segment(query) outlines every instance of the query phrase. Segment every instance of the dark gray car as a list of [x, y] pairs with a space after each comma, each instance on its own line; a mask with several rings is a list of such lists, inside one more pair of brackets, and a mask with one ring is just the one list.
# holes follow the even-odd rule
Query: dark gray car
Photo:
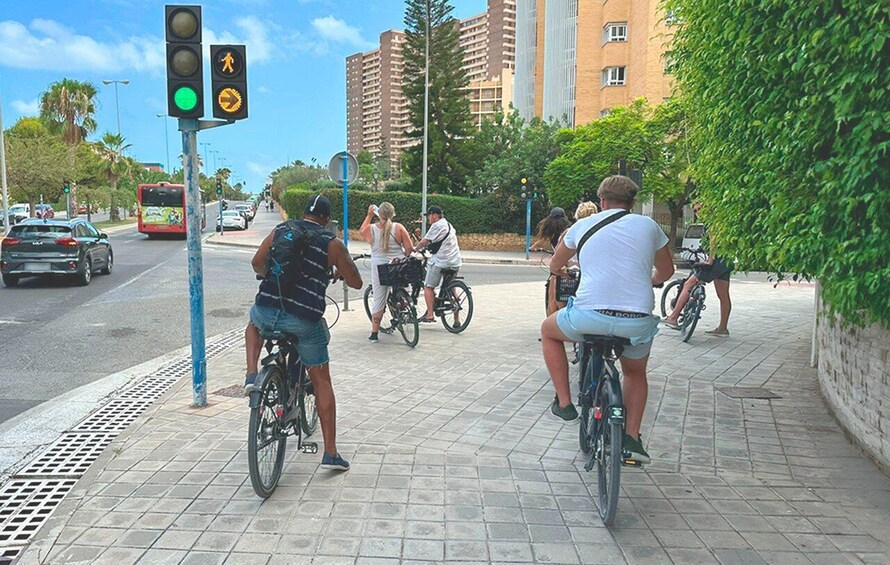
[[113, 267], [113, 251], [107, 235], [99, 231], [87, 221], [77, 219], [66, 221], [31, 219], [11, 227], [0, 248], [0, 271], [5, 286], [16, 286], [21, 278], [31, 276], [66, 276], [81, 285], [88, 285], [95, 271], [110, 275]]

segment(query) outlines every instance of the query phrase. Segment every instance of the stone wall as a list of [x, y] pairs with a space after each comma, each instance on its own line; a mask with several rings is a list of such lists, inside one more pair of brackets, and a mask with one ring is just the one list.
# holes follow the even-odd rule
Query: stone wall
[[[525, 236], [516, 234], [468, 234], [458, 233], [460, 249], [465, 250], [492, 251], [525, 251]], [[358, 230], [350, 230], [350, 240], [355, 241], [359, 241], [363, 240]]]
[[818, 373], [823, 395], [852, 440], [860, 445], [864, 451], [886, 469], [890, 469], [890, 331], [878, 325], [866, 328], [846, 327], [823, 312], [817, 323]]

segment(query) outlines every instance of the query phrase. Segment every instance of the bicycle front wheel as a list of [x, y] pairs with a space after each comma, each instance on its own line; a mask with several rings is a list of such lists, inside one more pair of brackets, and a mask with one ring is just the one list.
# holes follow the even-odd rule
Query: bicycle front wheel
[[474, 309], [473, 298], [470, 288], [461, 280], [454, 280], [450, 282], [442, 293], [443, 298], [444, 297], [441, 317], [443, 325], [448, 332], [455, 333], [460, 333], [466, 329], [471, 321]]
[[373, 287], [369, 284], [364, 293], [363, 300], [364, 308], [369, 321], [372, 319], [372, 314], [370, 308], [373, 301]]
[[677, 279], [664, 286], [660, 301], [661, 314], [663, 318], [668, 316], [673, 310], [682, 291], [683, 285], [683, 280]]
[[698, 297], [690, 296], [689, 301], [684, 309], [683, 318], [681, 321], [681, 338], [684, 343], [688, 343], [694, 332], [701, 313], [702, 306], [702, 302]]
[[416, 346], [419, 340], [419, 322], [416, 314], [416, 310], [408, 293], [403, 289], [397, 289], [392, 298], [396, 306], [395, 316], [399, 331], [407, 345], [412, 348]]
[[598, 486], [598, 506], [599, 514], [604, 525], [611, 526], [617, 513], [618, 501], [620, 490], [620, 476], [623, 459], [623, 422], [618, 418], [613, 418], [612, 407], [621, 407], [620, 394], [613, 390], [613, 385], [616, 381], [604, 375], [605, 380], [599, 390], [597, 405], [602, 418], [598, 427], [598, 438], [596, 451], [594, 455], [596, 459]]
[[287, 436], [281, 425], [281, 418], [279, 414], [283, 410], [286, 403], [284, 388], [284, 374], [277, 365], [270, 365], [262, 386], [258, 405], [250, 410], [248, 444], [248, 456], [249, 474], [254, 491], [262, 498], [268, 498], [276, 488], [283, 468]]
[[318, 424], [318, 415], [314, 390], [307, 371], [305, 367], [301, 363], [300, 380], [300, 391], [298, 400], [301, 414], [301, 426], [304, 436], [308, 438], [317, 430]]

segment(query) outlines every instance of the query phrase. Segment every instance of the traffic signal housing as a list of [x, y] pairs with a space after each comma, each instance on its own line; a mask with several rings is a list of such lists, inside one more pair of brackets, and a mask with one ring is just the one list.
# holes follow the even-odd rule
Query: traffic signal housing
[[174, 5], [166, 5], [165, 11], [168, 111], [169, 117], [199, 119], [204, 116], [202, 43], [202, 15], [200, 6]]
[[63, 184], [63, 193], [67, 195], [68, 194], [70, 194], [70, 183], [67, 181], [66, 180]]
[[223, 192], [223, 191], [220, 178], [219, 180], [218, 178], [216, 181], [216, 191], [217, 195], [221, 196]]
[[211, 45], [210, 52], [212, 68], [211, 79], [213, 116], [220, 119], [233, 120], [244, 119], [248, 117], [248, 103], [246, 59], [246, 47], [242, 45]]

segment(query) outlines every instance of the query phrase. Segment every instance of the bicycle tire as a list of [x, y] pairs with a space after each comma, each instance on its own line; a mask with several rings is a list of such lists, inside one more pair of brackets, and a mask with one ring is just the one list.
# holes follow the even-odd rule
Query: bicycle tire
[[549, 297], [550, 292], [549, 290], [550, 286], [551, 278], [548, 277], [548, 279], [545, 284], [545, 316], [549, 316], [549, 303], [550, 295]]
[[582, 452], [588, 455], [591, 451], [590, 420], [591, 406], [592, 402], [586, 402], [584, 398], [585, 391], [588, 390], [592, 377], [593, 365], [590, 358], [591, 353], [589, 346], [583, 346], [579, 375], [581, 375], [579, 391], [580, 420], [579, 431], [579, 445]]
[[550, 265], [552, 254], [543, 251], [539, 264], [541, 270], [549, 275], [551, 271], [550, 270]]
[[300, 410], [300, 417], [302, 432], [307, 439], [317, 430], [319, 418], [314, 391], [306, 368], [301, 363], [300, 386], [300, 391], [298, 399]]
[[[473, 315], [474, 307], [472, 293], [469, 287], [461, 280], [451, 280], [447, 285], [441, 294], [445, 296], [450, 296], [449, 301], [451, 305], [450, 310], [442, 312], [441, 318], [444, 328], [451, 333], [457, 334], [462, 332], [468, 327]], [[455, 325], [450, 324], [449, 314], [456, 314], [463, 311], [464, 315], [462, 322]], [[455, 295], [455, 291], [462, 292], [465, 298], [461, 300]]]
[[620, 488], [620, 477], [623, 460], [623, 437], [624, 431], [623, 422], [611, 420], [611, 406], [621, 406], [621, 395], [614, 390], [614, 384], [618, 381], [608, 375], [603, 378], [602, 385], [599, 389], [598, 401], [602, 407], [603, 421], [599, 428], [599, 433], [597, 449], [594, 455], [597, 459], [598, 507], [599, 514], [604, 525], [608, 527], [612, 525], [617, 511]]
[[[284, 376], [280, 367], [274, 364], [267, 367], [268, 373], [262, 381], [259, 406], [250, 409], [248, 439], [248, 461], [250, 480], [255, 493], [262, 498], [269, 498], [276, 488], [284, 465], [287, 436], [281, 428], [280, 419], [276, 412], [276, 406], [285, 404], [284, 389]], [[266, 448], [272, 448], [271, 459], [260, 454]]]
[[681, 339], [684, 343], [688, 343], [694, 332], [700, 317], [702, 302], [700, 298], [691, 295], [689, 301], [684, 309], [683, 319], [681, 321]]
[[370, 310], [370, 306], [373, 299], [373, 287], [370, 285], [368, 285], [364, 293], [363, 299], [364, 307], [367, 316], [369, 321], [372, 319], [372, 314]]
[[661, 295], [660, 304], [662, 318], [667, 317], [672, 311], [682, 291], [684, 280], [682, 279], [675, 279], [665, 286]]
[[404, 289], [400, 288], [393, 293], [391, 300], [395, 302], [396, 316], [396, 321], [399, 331], [408, 347], [414, 348], [419, 341], [419, 323], [414, 306], [409, 294]]

